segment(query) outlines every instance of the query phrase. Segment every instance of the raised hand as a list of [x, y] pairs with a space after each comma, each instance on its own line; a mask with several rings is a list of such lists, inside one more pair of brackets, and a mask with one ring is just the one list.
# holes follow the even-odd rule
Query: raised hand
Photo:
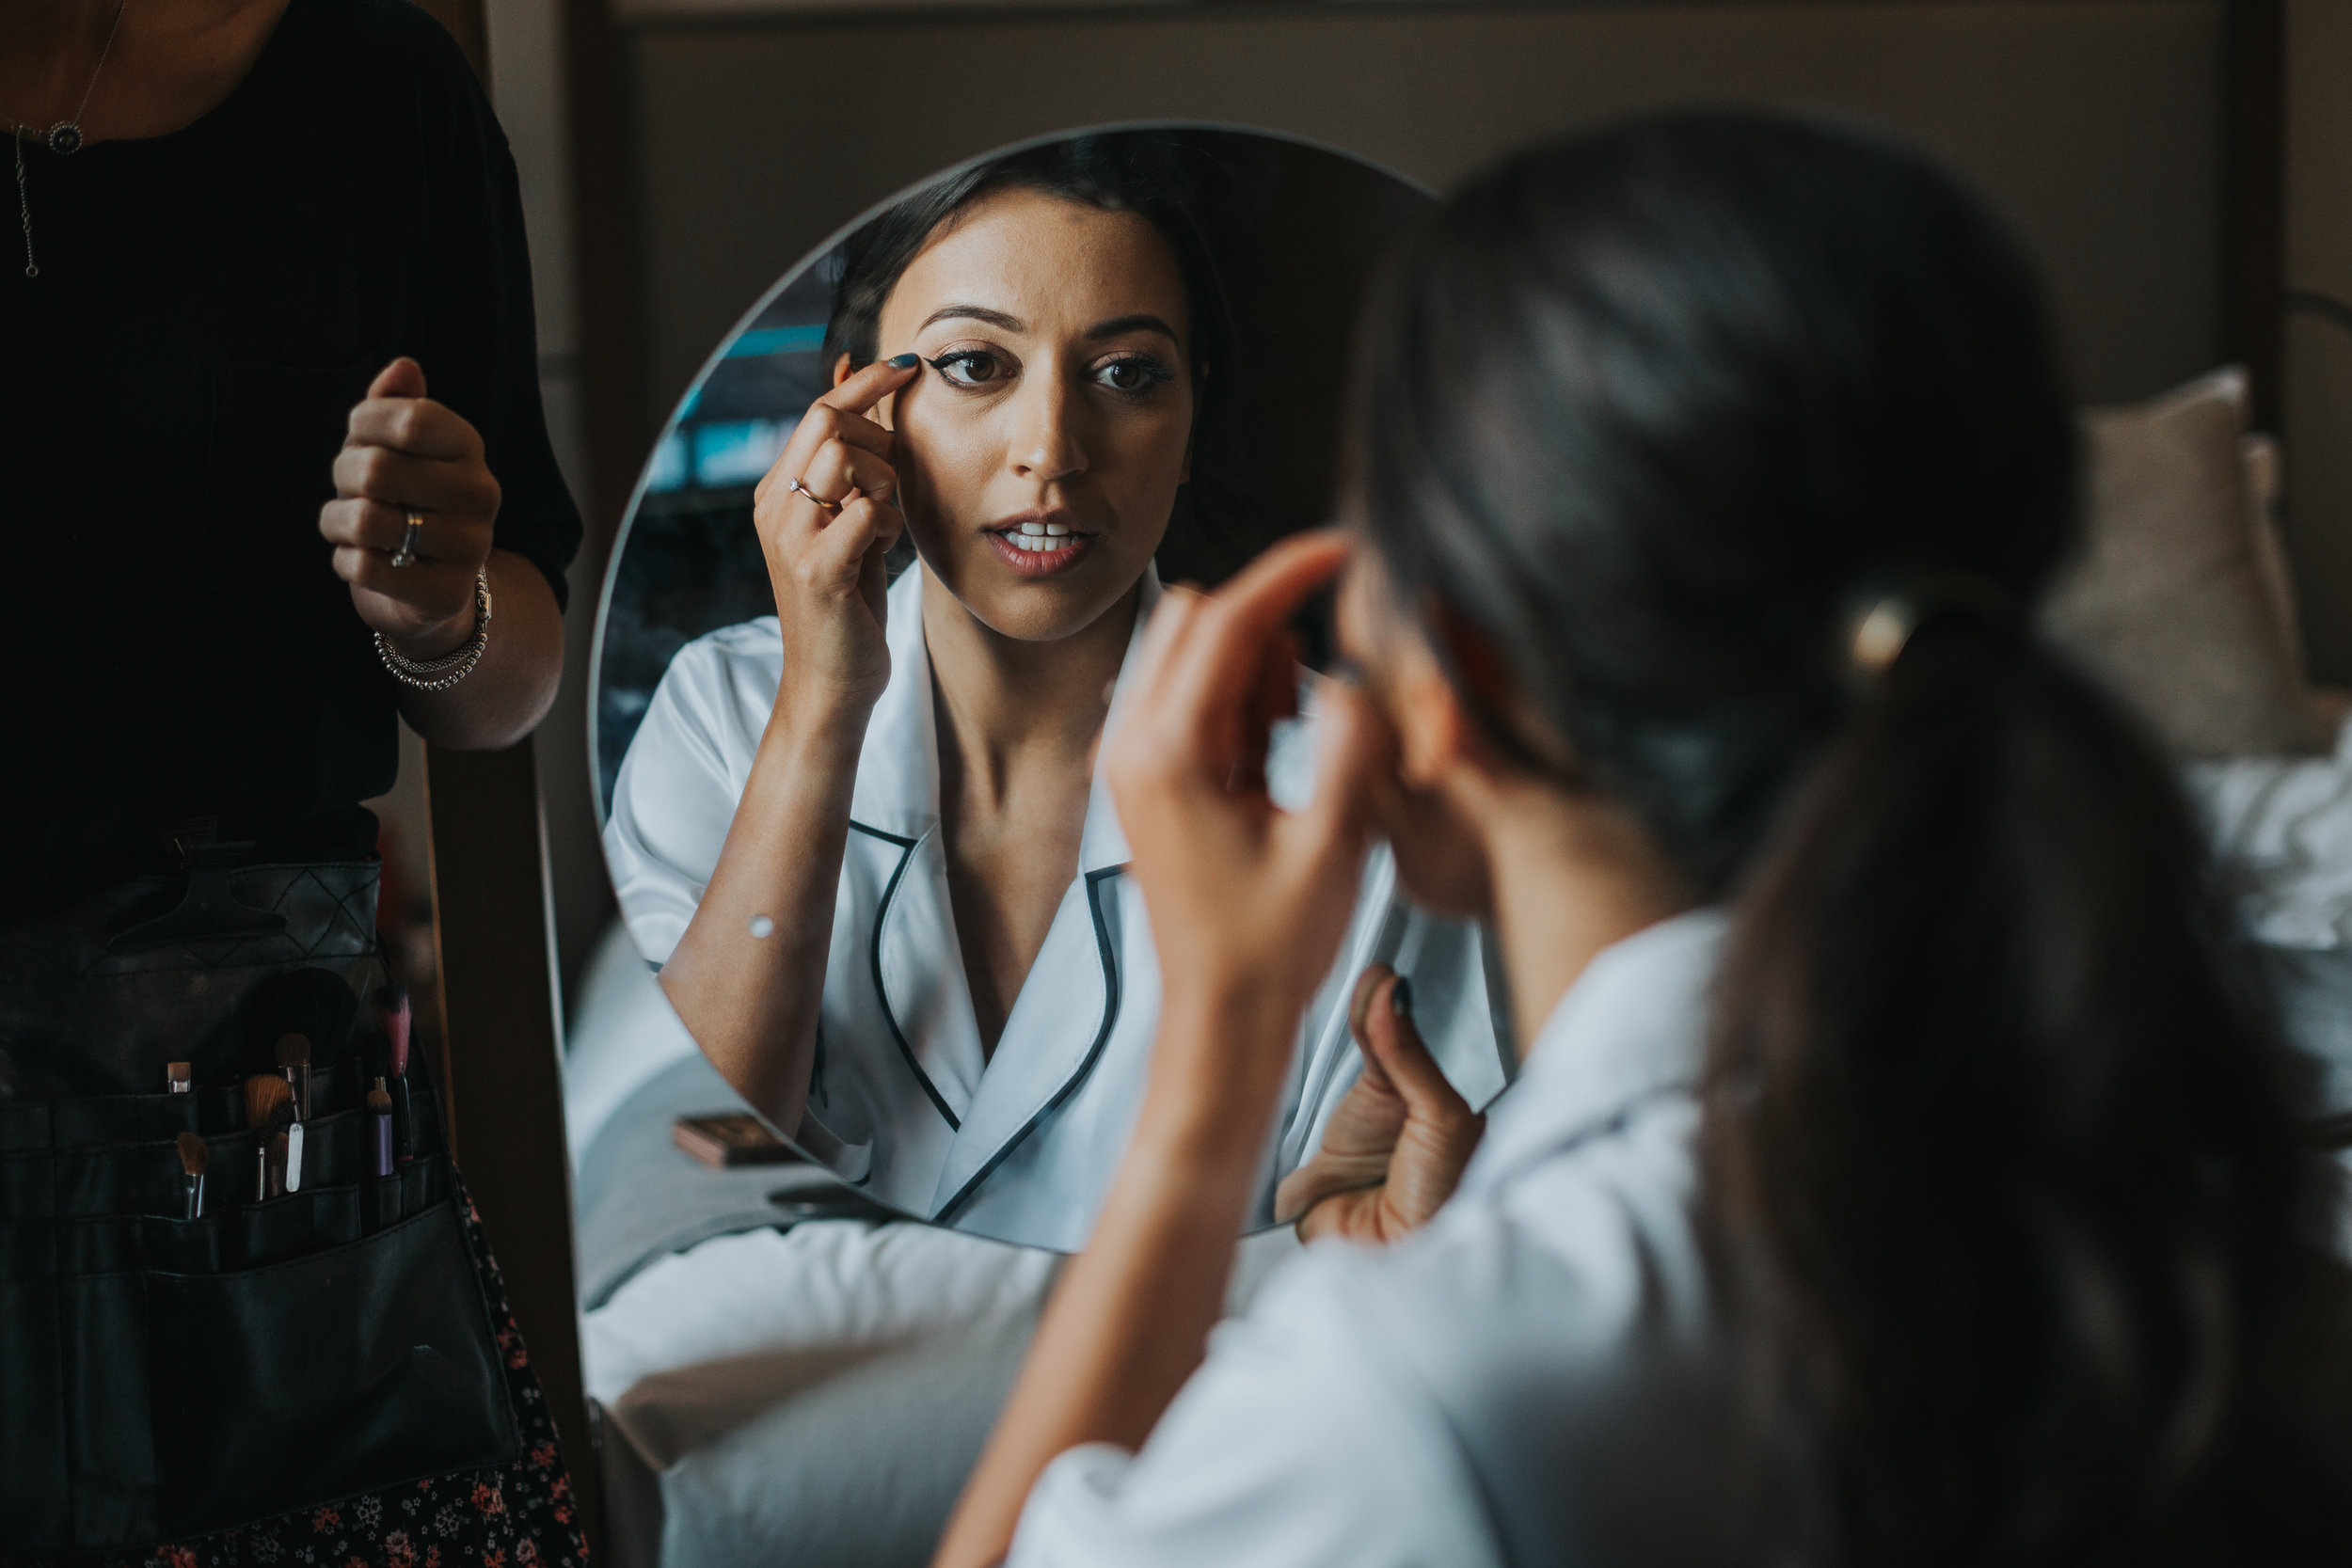
[[868, 364], [813, 403], [755, 493], [754, 519], [769, 571], [782, 631], [786, 680], [778, 700], [810, 697], [861, 720], [887, 685], [891, 668], [885, 634], [885, 554], [903, 530], [892, 431], [869, 417], [878, 403], [914, 377], [917, 362], [909, 355]]
[[[475, 578], [489, 557], [501, 492], [486, 464], [481, 436], [467, 420], [427, 396], [426, 378], [418, 362], [404, 356], [381, 371], [348, 418], [346, 443], [332, 466], [338, 498], [323, 507], [319, 531], [334, 546], [333, 568], [347, 584], [360, 619], [407, 658], [429, 659], [449, 652], [472, 635], [476, 616]], [[404, 554], [412, 516], [418, 521], [412, 549]]]
[[1287, 1177], [1278, 1190], [1274, 1211], [1277, 1223], [1295, 1223], [1304, 1240], [1332, 1235], [1384, 1244], [1421, 1227], [1452, 1195], [1482, 1135], [1485, 1122], [1455, 1091], [1422, 1041], [1411, 1016], [1409, 985], [1384, 966], [1372, 966], [1359, 976], [1351, 1006], [1350, 1027], [1365, 1057], [1361, 1075], [1332, 1114], [1316, 1155]]
[[1293, 707], [1297, 666], [1286, 623], [1298, 605], [1341, 568], [1348, 547], [1343, 536], [1322, 532], [1279, 544], [1211, 596], [1169, 591], [1148, 627], [1134, 693], [1106, 743], [1106, 769], [1161, 957], [1165, 1005], [1153, 1090], [1245, 1123], [1265, 1118], [1288, 1065], [1286, 1045], [1310, 996], [1331, 962], [1354, 905], [1367, 837], [1369, 783], [1391, 743], [1366, 702], [1340, 682], [1324, 683], [1316, 796], [1301, 812], [1280, 810], [1267, 795], [1263, 768], [1269, 726]]

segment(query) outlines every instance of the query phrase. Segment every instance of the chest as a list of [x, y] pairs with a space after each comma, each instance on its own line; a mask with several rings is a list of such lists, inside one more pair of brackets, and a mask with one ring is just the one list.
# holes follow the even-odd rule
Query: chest
[[959, 942], [983, 1041], [992, 1049], [1030, 971], [1077, 870], [1089, 800], [1089, 779], [1081, 768], [1039, 769], [991, 799], [975, 790], [947, 791], [943, 801], [941, 847]]

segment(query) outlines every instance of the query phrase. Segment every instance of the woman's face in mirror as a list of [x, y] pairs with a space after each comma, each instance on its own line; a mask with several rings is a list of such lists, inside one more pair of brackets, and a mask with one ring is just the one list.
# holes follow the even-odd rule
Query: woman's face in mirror
[[926, 566], [978, 619], [1000, 634], [1026, 641], [1056, 641], [1089, 626], [1135, 586], [1160, 544], [1187, 470], [1195, 403], [1184, 280], [1167, 243], [1146, 218], [1016, 188], [983, 198], [954, 217], [907, 268], [886, 301], [878, 325], [881, 356], [915, 352], [925, 366], [889, 409], [908, 524]]

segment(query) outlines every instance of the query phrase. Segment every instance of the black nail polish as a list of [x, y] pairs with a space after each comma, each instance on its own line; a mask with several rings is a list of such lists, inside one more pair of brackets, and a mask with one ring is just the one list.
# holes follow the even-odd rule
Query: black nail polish
[[918, 356], [915, 353], [908, 352], [889, 358], [886, 362], [890, 368], [900, 370], [911, 368], [918, 362]]
[[1398, 975], [1391, 990], [1391, 1009], [1394, 1016], [1409, 1019], [1412, 1015], [1412, 988], [1408, 976]]

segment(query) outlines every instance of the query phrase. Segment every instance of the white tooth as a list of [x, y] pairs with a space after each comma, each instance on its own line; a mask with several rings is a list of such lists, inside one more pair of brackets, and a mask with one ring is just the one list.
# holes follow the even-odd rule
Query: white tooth
[[1067, 536], [1071, 530], [1065, 525], [1049, 523], [1044, 526], [1044, 531], [1049, 536], [1057, 537]]
[[1025, 521], [1020, 526], [1022, 534], [1032, 537], [1042, 537], [1048, 532], [1046, 525], [1032, 521]]
[[1024, 535], [1022, 541], [1022, 547], [1031, 553], [1039, 553], [1044, 551], [1047, 547], [1041, 537]]

